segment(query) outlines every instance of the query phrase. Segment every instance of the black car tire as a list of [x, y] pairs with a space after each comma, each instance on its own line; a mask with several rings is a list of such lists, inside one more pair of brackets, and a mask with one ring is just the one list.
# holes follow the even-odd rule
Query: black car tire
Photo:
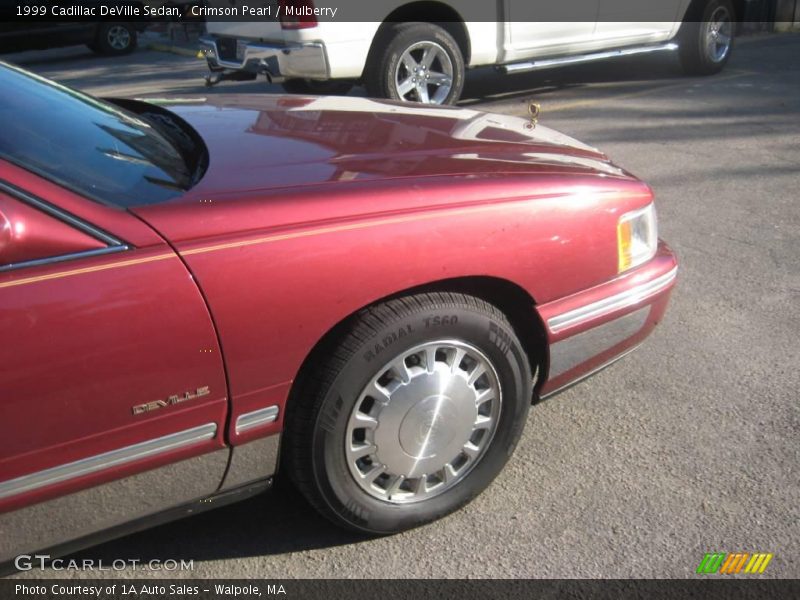
[[[416, 80], [415, 73], [405, 73], [406, 68], [401, 64], [404, 54], [414, 47], [421, 48], [412, 52], [424, 52], [426, 45], [439, 49], [445, 53], [446, 57], [436, 58], [431, 70], [445, 73], [445, 67], [449, 68], [451, 82], [450, 87], [445, 96], [433, 103], [447, 105], [454, 104], [459, 98], [463, 89], [465, 76], [465, 64], [463, 55], [455, 39], [442, 27], [429, 23], [411, 22], [386, 25], [376, 37], [365, 70], [363, 79], [369, 95], [373, 97], [410, 101], [420, 101], [418, 91], [412, 90], [403, 95], [400, 90], [399, 78], [407, 79], [406, 75]], [[432, 83], [428, 87], [433, 93], [432, 98], [436, 96], [438, 88]]]
[[88, 47], [95, 52], [106, 55], [123, 55], [133, 52], [137, 46], [138, 42], [136, 29], [133, 25], [126, 23], [119, 23], [112, 22], [99, 24], [94, 42], [88, 44]]
[[[730, 0], [710, 0], [706, 2], [697, 0], [690, 8], [685, 21], [682, 25], [678, 35], [680, 61], [685, 73], [689, 75], [710, 75], [720, 72], [728, 61], [732, 52], [735, 27], [734, 10]], [[720, 34], [729, 38], [727, 46], [719, 45]], [[714, 33], [718, 19], [722, 19], [722, 26], [718, 34]]]
[[354, 82], [347, 80], [335, 80], [320, 81], [308, 79], [288, 79], [281, 84], [284, 90], [288, 93], [292, 94], [315, 95], [345, 95], [354, 87]]
[[[469, 502], [488, 486], [501, 470], [513, 452], [524, 428], [532, 396], [531, 370], [525, 353], [511, 325], [499, 309], [478, 298], [457, 293], [428, 293], [392, 300], [361, 311], [336, 339], [324, 344], [304, 367], [288, 403], [282, 448], [282, 465], [298, 488], [318, 511], [337, 525], [367, 534], [391, 534], [415, 527], [447, 515]], [[472, 460], [470, 468], [437, 495], [423, 496], [418, 501], [399, 503], [370, 494], [356, 479], [352, 464], [348, 462], [346, 444], [353, 444], [347, 430], [364, 398], [365, 386], [375, 381], [392, 357], [407, 361], [405, 354], [428, 343], [435, 348], [441, 343], [464, 344], [479, 351], [495, 375], [497, 409], [492, 434], [483, 445], [482, 453]], [[450, 423], [472, 410], [471, 404], [460, 404], [458, 410], [448, 410], [444, 439], [448, 440]], [[448, 355], [445, 351], [432, 350], [440, 361], [437, 373], [457, 372], [444, 360]], [[431, 423], [413, 429], [417, 436], [437, 430], [438, 404]], [[402, 443], [405, 419], [397, 428], [387, 424], [386, 434]], [[411, 413], [424, 403], [411, 393]], [[417, 367], [416, 376], [430, 377], [432, 369]], [[391, 406], [394, 396], [381, 409]], [[469, 365], [464, 358], [458, 365]], [[466, 380], [465, 372], [458, 375]]]

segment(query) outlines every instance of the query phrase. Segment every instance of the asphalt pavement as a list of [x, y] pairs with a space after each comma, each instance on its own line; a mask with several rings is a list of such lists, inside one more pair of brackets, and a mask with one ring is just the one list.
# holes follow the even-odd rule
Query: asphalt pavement
[[[708, 78], [683, 78], [674, 57], [648, 57], [508, 77], [486, 70], [470, 73], [462, 105], [523, 116], [531, 99], [542, 104], [541, 122], [598, 147], [655, 188], [661, 233], [681, 258], [680, 278], [665, 320], [641, 349], [590, 380], [534, 407], [517, 452], [497, 481], [471, 505], [442, 521], [396, 536], [368, 540], [343, 533], [318, 516], [282, 479], [275, 490], [261, 497], [113, 541], [78, 554], [79, 559], [193, 559], [194, 571], [169, 573], [176, 577], [403, 577], [552, 577], [692, 577], [705, 552], [774, 552], [764, 577], [800, 577], [800, 116], [800, 35], [784, 34], [742, 39], [724, 73]], [[41, 74], [99, 95], [134, 96], [276, 92], [263, 81], [203, 87], [204, 62], [190, 57], [142, 50], [122, 59], [98, 58], [82, 48], [4, 56]], [[116, 576], [120, 573], [68, 571], [59, 577]], [[55, 576], [54, 572], [29, 572], [25, 576]], [[146, 576], [154, 573], [126, 571], [124, 575]]]

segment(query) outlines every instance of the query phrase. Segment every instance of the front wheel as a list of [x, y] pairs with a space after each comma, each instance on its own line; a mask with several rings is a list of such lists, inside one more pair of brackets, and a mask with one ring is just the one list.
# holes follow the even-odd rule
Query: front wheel
[[463, 89], [465, 74], [464, 58], [456, 42], [450, 34], [441, 27], [428, 23], [400, 23], [388, 27], [377, 36], [365, 72], [364, 82], [370, 96], [430, 104], [455, 104]]
[[679, 55], [684, 72], [691, 75], [710, 75], [721, 71], [729, 59], [731, 55], [735, 26], [733, 9], [730, 0], [710, 0], [699, 10], [693, 10], [687, 18], [692, 20], [688, 20], [682, 24], [679, 34]]
[[373, 534], [392, 534], [437, 519], [463, 506], [488, 486], [511, 456], [523, 429], [531, 400], [531, 373], [527, 358], [509, 322], [497, 308], [477, 298], [459, 294], [440, 293], [415, 295], [381, 304], [362, 312], [346, 333], [305, 370], [288, 406], [283, 465], [308, 500], [324, 515], [340, 526]]

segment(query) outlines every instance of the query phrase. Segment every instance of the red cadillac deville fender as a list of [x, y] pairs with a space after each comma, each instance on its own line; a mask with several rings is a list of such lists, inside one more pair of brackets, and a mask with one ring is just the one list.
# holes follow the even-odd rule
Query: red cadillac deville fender
[[676, 257], [658, 238], [651, 190], [598, 151], [543, 127], [528, 129], [522, 120], [462, 109], [424, 108], [357, 98], [230, 96], [152, 103], [129, 100], [100, 101], [10, 66], [0, 66], [0, 112], [6, 125], [0, 133], [0, 325], [5, 343], [0, 346], [0, 563], [22, 553], [56, 547], [57, 552], [150, 523], [243, 498], [266, 488], [276, 473], [291, 478], [314, 506], [337, 524], [369, 533], [389, 533], [420, 525], [458, 508], [482, 491], [500, 471], [519, 439], [531, 402], [552, 394], [625, 355], [645, 339], [663, 315], [676, 274]]

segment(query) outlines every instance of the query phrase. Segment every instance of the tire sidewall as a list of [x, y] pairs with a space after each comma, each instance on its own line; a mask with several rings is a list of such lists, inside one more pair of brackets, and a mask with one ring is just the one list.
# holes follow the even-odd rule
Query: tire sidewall
[[[507, 323], [461, 305], [427, 310], [398, 318], [395, 322], [380, 329], [373, 337], [362, 344], [344, 366], [323, 400], [317, 418], [312, 445], [313, 473], [324, 500], [335, 514], [349, 525], [370, 533], [391, 533], [419, 525], [440, 518], [467, 503], [491, 483], [512, 454], [524, 426], [530, 402], [530, 371], [520, 343]], [[500, 419], [491, 444], [479, 462], [460, 483], [447, 491], [423, 501], [405, 504], [393, 504], [373, 497], [364, 492], [353, 479], [347, 463], [344, 446], [348, 419], [360, 393], [375, 374], [394, 357], [413, 347], [435, 339], [459, 340], [474, 345], [485, 354], [496, 370], [501, 387], [502, 399]], [[457, 324], [450, 324], [453, 316], [457, 317]], [[442, 324], [446, 316], [448, 324]]]
[[379, 92], [383, 97], [400, 101], [404, 101], [396, 91], [395, 80], [396, 70], [405, 51], [413, 45], [423, 42], [433, 42], [442, 47], [448, 55], [453, 65], [453, 81], [450, 91], [442, 104], [447, 105], [455, 103], [460, 96], [464, 86], [465, 70], [464, 59], [458, 45], [450, 34], [440, 27], [432, 24], [424, 23], [415, 23], [404, 26], [398, 26], [389, 30], [388, 37], [377, 43], [386, 43], [385, 49], [374, 68], [380, 70], [379, 74], [374, 73], [369, 76], [379, 78]]

